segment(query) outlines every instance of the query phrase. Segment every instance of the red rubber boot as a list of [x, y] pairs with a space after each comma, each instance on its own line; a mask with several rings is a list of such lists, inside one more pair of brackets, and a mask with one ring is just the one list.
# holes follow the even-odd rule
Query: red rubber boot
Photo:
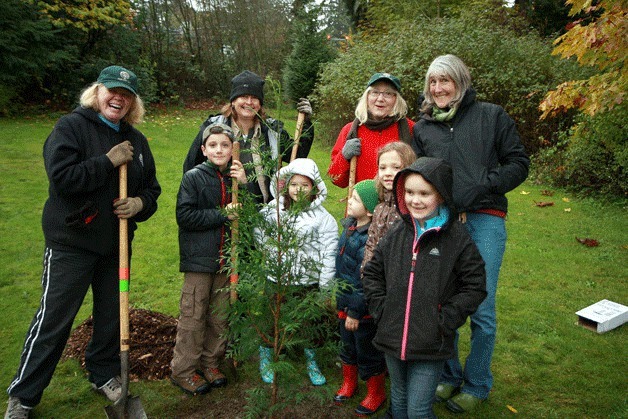
[[358, 369], [357, 365], [352, 365], [342, 363], [343, 382], [340, 388], [334, 397], [334, 403], [337, 405], [341, 405], [353, 396], [357, 388], [358, 384]]
[[385, 377], [385, 373], [370, 377], [367, 381], [367, 394], [365, 398], [355, 410], [356, 414], [361, 417], [366, 417], [373, 414], [383, 406], [386, 400]]

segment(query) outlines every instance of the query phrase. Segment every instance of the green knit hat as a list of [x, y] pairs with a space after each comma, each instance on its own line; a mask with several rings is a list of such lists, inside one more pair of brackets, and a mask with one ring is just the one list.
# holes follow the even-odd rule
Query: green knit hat
[[356, 191], [363, 203], [368, 212], [372, 213], [379, 202], [379, 198], [378, 193], [376, 189], [376, 184], [374, 180], [364, 180], [354, 185], [354, 191]]

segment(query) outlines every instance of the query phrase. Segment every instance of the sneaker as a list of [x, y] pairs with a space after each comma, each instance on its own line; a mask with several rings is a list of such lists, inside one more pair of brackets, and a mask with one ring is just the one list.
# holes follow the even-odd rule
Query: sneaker
[[203, 368], [202, 375], [207, 381], [211, 387], [222, 387], [227, 385], [227, 379], [225, 375], [217, 368]]
[[4, 419], [28, 419], [31, 409], [22, 405], [20, 399], [16, 397], [10, 396], [8, 402], [8, 406], [5, 414]]
[[182, 390], [186, 393], [191, 395], [204, 394], [208, 393], [211, 389], [209, 383], [202, 377], [198, 374], [194, 374], [190, 377], [184, 378], [177, 378], [171, 375], [170, 378], [171, 382]]
[[460, 388], [450, 384], [446, 383], [439, 383], [436, 390], [435, 395], [435, 403], [441, 403], [447, 401], [459, 392]]
[[455, 413], [467, 413], [472, 411], [484, 400], [466, 393], [460, 393], [447, 401], [446, 406], [449, 410]]
[[91, 383], [93, 389], [104, 396], [113, 403], [115, 403], [121, 398], [122, 394], [122, 387], [121, 382], [119, 377], [114, 377], [98, 388], [95, 383]]

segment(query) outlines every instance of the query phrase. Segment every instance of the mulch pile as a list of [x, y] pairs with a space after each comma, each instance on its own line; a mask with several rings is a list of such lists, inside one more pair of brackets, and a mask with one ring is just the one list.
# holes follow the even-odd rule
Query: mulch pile
[[[170, 363], [172, 358], [176, 335], [177, 320], [171, 316], [147, 310], [130, 308], [129, 313], [130, 345], [129, 356], [129, 380], [133, 381], [140, 380], [162, 380], [170, 375]], [[91, 316], [73, 330], [66, 346], [62, 359], [74, 358], [78, 360], [85, 369], [85, 360], [84, 356], [86, 347], [92, 335], [93, 322]]]

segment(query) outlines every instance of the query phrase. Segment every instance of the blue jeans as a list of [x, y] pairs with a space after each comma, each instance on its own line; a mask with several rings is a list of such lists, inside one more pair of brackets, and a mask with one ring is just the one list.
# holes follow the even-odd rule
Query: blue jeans
[[443, 369], [444, 361], [403, 361], [386, 353], [385, 357], [390, 377], [391, 387], [391, 411], [394, 419], [403, 419], [436, 418], [432, 408], [437, 385]]
[[444, 368], [441, 382], [457, 386], [463, 385], [462, 391], [480, 399], [487, 399], [494, 380], [491, 371], [491, 362], [495, 343], [496, 331], [496, 322], [495, 299], [499, 273], [505, 249], [506, 239], [505, 219], [496, 216], [478, 213], [467, 213], [467, 219], [466, 226], [485, 263], [487, 296], [474, 314], [470, 316], [471, 338], [470, 351], [465, 363], [464, 372], [459, 361], [458, 350], [459, 333], [456, 331], [455, 344], [455, 357], [447, 361]]

